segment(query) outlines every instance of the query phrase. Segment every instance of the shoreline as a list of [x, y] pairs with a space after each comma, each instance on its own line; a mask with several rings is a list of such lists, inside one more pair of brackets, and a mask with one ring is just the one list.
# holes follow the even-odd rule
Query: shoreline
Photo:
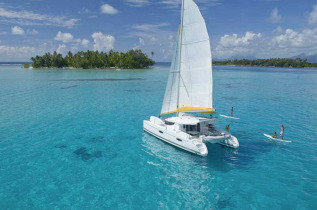
[[317, 69], [317, 67], [294, 67], [292, 66], [288, 67], [272, 66], [268, 66], [252, 65], [239, 65], [227, 64], [229, 65], [223, 64], [213, 64], [213, 66], [227, 66], [242, 67], [257, 67], [272, 68], [281, 68], [285, 69], [289, 68], [300, 69]]
[[71, 67], [55, 68], [54, 67], [52, 68], [47, 67], [35, 68], [32, 67], [28, 68], [24, 68], [22, 64], [22, 68], [24, 69], [37, 70], [144, 70], [153, 69], [153, 66], [144, 68], [125, 68], [117, 67], [101, 68], [81, 68]]

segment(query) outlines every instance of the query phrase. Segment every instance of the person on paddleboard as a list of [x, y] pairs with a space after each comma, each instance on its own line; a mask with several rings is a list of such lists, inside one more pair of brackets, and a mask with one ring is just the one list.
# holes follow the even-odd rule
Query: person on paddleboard
[[230, 110], [231, 112], [231, 117], [233, 117], [233, 108], [232, 106]]
[[272, 138], [277, 138], [277, 133], [275, 131], [273, 136], [272, 134]]
[[284, 126], [282, 125], [280, 126], [281, 130], [280, 135], [280, 139], [282, 139], [283, 141], [284, 133]]

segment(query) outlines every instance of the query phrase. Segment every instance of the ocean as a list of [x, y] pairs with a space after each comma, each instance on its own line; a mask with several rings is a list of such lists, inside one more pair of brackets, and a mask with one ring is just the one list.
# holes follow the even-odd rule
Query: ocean
[[[159, 115], [168, 75], [169, 65], [159, 63], [151, 70], [23, 70], [20, 65], [0, 65], [0, 209], [186, 209], [317, 209], [317, 69], [268, 68], [258, 67], [214, 66], [214, 105], [218, 113], [229, 115], [230, 106], [234, 106], [234, 115], [241, 119], [233, 121], [220, 117], [218, 126], [222, 128], [231, 122], [231, 131], [240, 141], [240, 149], [234, 149], [208, 144], [208, 157], [200, 157], [169, 145], [143, 131], [142, 121], [153, 115]], [[287, 144], [268, 140], [262, 133], [278, 133], [281, 123], [285, 126], [284, 138], [293, 142]]]

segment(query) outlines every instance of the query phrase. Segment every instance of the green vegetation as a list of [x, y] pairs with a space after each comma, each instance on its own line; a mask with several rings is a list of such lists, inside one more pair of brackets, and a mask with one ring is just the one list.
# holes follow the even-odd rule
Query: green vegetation
[[24, 63], [24, 68], [29, 68], [30, 66], [30, 64], [26, 63], [25, 65]]
[[47, 53], [42, 56], [31, 57], [32, 63], [33, 68], [60, 68], [67, 67], [74, 68], [93, 69], [97, 68], [99, 69], [110, 68], [114, 67], [119, 68], [140, 69], [147, 68], [155, 64], [156, 63], [140, 50], [130, 50], [125, 53], [121, 52], [115, 52], [110, 49], [109, 53], [95, 51], [79, 52], [73, 55], [72, 52], [68, 52], [68, 54], [64, 57], [56, 52], [52, 53], [54, 54]]
[[271, 58], [269, 59], [265, 59], [249, 60], [247, 59], [237, 60], [217, 61], [213, 61], [213, 64], [218, 65], [228, 65], [247, 66], [255, 66], [274, 67], [293, 67], [297, 68], [312, 67], [316, 67], [317, 69], [317, 63], [311, 63], [307, 62], [307, 59], [296, 58], [296, 59], [276, 58]]

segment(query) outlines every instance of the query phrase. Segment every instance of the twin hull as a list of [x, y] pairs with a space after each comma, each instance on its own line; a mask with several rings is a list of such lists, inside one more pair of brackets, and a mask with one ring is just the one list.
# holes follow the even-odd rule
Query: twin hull
[[181, 131], [175, 129], [171, 126], [165, 125], [161, 119], [155, 117], [151, 117], [151, 120], [143, 120], [143, 127], [146, 132], [168, 143], [185, 150], [201, 156], [208, 156], [208, 150], [205, 142], [217, 143], [226, 146], [230, 147], [235, 148], [239, 147], [239, 144], [237, 140], [233, 135], [228, 138], [222, 139], [215, 138], [214, 140], [206, 139], [202, 136], [194, 138], [188, 134]]

